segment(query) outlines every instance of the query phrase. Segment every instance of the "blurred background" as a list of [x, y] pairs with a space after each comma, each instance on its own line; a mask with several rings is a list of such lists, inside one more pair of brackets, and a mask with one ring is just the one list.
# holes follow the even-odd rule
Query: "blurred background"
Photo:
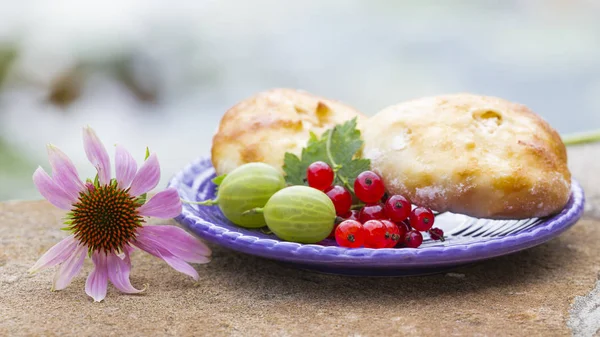
[[600, 128], [600, 0], [455, 0], [449, 1], [405, 0], [301, 0], [219, 0], [173, 1], [130, 0], [95, 2], [79, 0], [16, 1], [0, 0], [0, 200], [41, 198], [33, 186], [31, 176], [38, 164], [48, 169], [45, 145], [53, 142], [71, 157], [84, 177], [93, 177], [94, 169], [87, 163], [81, 141], [81, 126], [88, 124], [94, 128], [112, 154], [112, 144], [123, 143], [141, 162], [146, 145], [158, 153], [162, 166], [162, 187], [175, 172], [199, 156], [208, 156], [212, 135], [223, 113], [237, 102], [257, 92], [274, 87], [299, 88], [323, 96], [344, 101], [370, 115], [388, 105], [420, 96], [467, 91], [498, 96], [529, 105], [563, 134]]

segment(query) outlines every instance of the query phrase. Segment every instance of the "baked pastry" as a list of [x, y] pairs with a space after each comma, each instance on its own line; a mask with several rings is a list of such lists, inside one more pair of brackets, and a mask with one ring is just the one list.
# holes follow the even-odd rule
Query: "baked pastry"
[[513, 219], [547, 216], [560, 211], [568, 201], [570, 194], [571, 175], [568, 169], [566, 149], [559, 135], [539, 116], [523, 105], [510, 102], [503, 99], [469, 94], [452, 95], [422, 98], [398, 104], [384, 109], [368, 120], [363, 132], [365, 142], [363, 156], [372, 160], [372, 169], [382, 177], [389, 193], [405, 195], [414, 203], [442, 212], [449, 211], [482, 218]]
[[217, 132], [214, 136], [211, 150], [213, 166], [218, 174], [225, 174], [246, 163], [255, 162], [264, 162], [282, 170], [285, 151], [299, 155], [307, 143], [311, 132], [320, 135], [328, 129], [345, 122], [355, 117], [360, 117], [359, 126], [364, 117], [355, 109], [342, 103], [313, 95], [302, 91], [290, 89], [274, 89], [259, 93], [239, 103], [227, 111], [221, 121]]

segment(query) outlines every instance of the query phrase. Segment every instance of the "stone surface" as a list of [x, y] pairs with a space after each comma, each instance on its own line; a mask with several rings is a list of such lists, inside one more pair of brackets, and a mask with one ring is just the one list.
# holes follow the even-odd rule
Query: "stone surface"
[[139, 295], [122, 295], [110, 286], [105, 302], [93, 303], [84, 292], [85, 275], [91, 270], [91, 264], [87, 261], [82, 274], [64, 291], [50, 292], [52, 269], [30, 276], [26, 272], [39, 256], [65, 235], [59, 230], [63, 213], [44, 201], [0, 203], [0, 336], [37, 335], [130, 335], [137, 336], [160, 335], [344, 335], [487, 335], [544, 336], [567, 335], [588, 336], [598, 332], [598, 290], [593, 291], [600, 269], [600, 169], [600, 145], [570, 148], [570, 160], [574, 176], [581, 181], [589, 198], [586, 217], [560, 237], [538, 247], [457, 270], [447, 274], [408, 278], [364, 278], [333, 276], [292, 269], [278, 263], [240, 254], [214, 246], [213, 263], [196, 266], [201, 277], [197, 283], [167, 266], [164, 262], [138, 251], [133, 256], [132, 283], [138, 287], [149, 284], [147, 291]]

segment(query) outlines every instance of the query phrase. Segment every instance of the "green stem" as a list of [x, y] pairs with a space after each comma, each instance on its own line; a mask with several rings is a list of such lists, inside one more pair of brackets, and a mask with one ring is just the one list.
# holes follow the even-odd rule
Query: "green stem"
[[563, 141], [566, 146], [583, 144], [596, 142], [600, 141], [600, 130], [596, 130], [590, 132], [578, 133], [562, 136]]
[[332, 155], [331, 150], [331, 141], [333, 137], [333, 132], [334, 132], [336, 128], [334, 127], [329, 134], [326, 144], [326, 149], [327, 155], [332, 165], [335, 172], [337, 173], [337, 171], [339, 168]]
[[199, 205], [206, 206], [212, 206], [218, 204], [218, 198], [216, 199], [208, 200], [200, 202], [196, 202], [184, 200], [185, 199], [180, 199], [182, 203], [189, 204]]
[[364, 204], [355, 204], [357, 205], [352, 205], [351, 208], [353, 210], [360, 209], [366, 205]]
[[333, 134], [337, 128], [338, 127], [334, 127], [329, 134], [326, 144], [326, 151], [328, 158], [330, 161], [333, 167], [332, 168], [334, 172], [334, 179], [339, 178], [342, 182], [345, 187], [353, 194], [355, 193], [353, 186], [352, 187], [346, 178], [347, 177], [339, 176], [338, 173], [339, 169], [343, 166], [342, 165], [338, 165], [335, 161], [332, 155], [331, 150], [331, 141], [333, 137]]
[[353, 186], [351, 186], [347, 179], [345, 177], [341, 176], [340, 179], [343, 183], [346, 188], [353, 194], [355, 193]]
[[258, 207], [246, 211], [241, 214], [244, 216], [249, 215], [260, 214], [264, 213], [264, 208], [260, 208]]

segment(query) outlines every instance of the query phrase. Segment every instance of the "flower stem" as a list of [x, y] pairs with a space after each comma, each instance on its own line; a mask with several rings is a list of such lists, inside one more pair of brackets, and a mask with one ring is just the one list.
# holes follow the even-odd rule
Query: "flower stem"
[[567, 146], [584, 144], [596, 142], [600, 141], [600, 130], [595, 130], [595, 131], [579, 133], [571, 134], [562, 136], [563, 143]]
[[212, 206], [218, 204], [218, 197], [217, 199], [213, 199], [200, 202], [196, 202], [184, 200], [185, 199], [180, 199], [182, 203], [189, 204], [199, 205], [206, 206]]

